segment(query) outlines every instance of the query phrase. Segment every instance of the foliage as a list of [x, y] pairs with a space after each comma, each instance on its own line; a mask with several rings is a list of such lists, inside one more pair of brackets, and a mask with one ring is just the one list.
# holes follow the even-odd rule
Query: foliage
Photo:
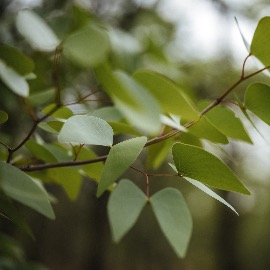
[[[202, 143], [205, 140], [216, 146], [229, 143], [231, 139], [252, 143], [250, 138], [242, 123], [243, 115], [249, 118], [249, 111], [255, 114], [269, 125], [269, 85], [258, 83], [248, 86], [243, 102], [236, 100], [224, 101], [235, 88], [245, 81], [268, 69], [270, 51], [269, 18], [263, 18], [259, 23], [254, 35], [247, 58], [244, 60], [240, 78], [221, 95], [211, 102], [200, 100], [193, 100], [182, 87], [164, 74], [141, 66], [131, 71], [116, 64], [112, 43], [112, 29], [97, 17], [85, 17], [85, 11], [75, 5], [73, 14], [80, 14], [84, 21], [78, 22], [75, 15], [71, 19], [70, 27], [57, 36], [53, 29], [35, 12], [28, 10], [23, 10], [18, 13], [15, 22], [18, 32], [31, 48], [27, 53], [13, 45], [6, 44], [0, 45], [0, 75], [3, 91], [10, 91], [23, 100], [24, 108], [32, 118], [32, 127], [24, 134], [19, 134], [15, 142], [5, 141], [5, 137], [1, 138], [0, 187], [1, 201], [16, 200], [49, 218], [54, 219], [52, 204], [53, 199], [43, 186], [49, 182], [61, 185], [71, 199], [76, 199], [79, 193], [83, 176], [97, 182], [97, 198], [107, 191], [110, 195], [108, 206], [108, 214], [114, 241], [118, 242], [134, 226], [146, 204], [151, 207], [161, 229], [177, 255], [181, 257], [185, 257], [192, 231], [192, 219], [184, 197], [177, 188], [167, 187], [152, 194], [149, 177], [156, 176], [178, 177], [180, 181], [185, 180], [236, 212], [234, 208], [204, 184], [223, 190], [247, 194], [251, 194], [235, 173], [222, 160], [207, 151]], [[144, 168], [138, 168], [136, 162], [139, 156], [147, 159], [148, 168], [156, 168], [169, 159], [175, 162], [171, 165], [176, 173], [163, 174], [147, 173]], [[29, 233], [28, 227], [8, 203], [1, 210], [2, 218], [9, 218]], [[250, 56], [256, 56], [266, 67], [246, 75], [245, 65]], [[124, 172], [126, 178], [131, 170], [144, 176], [146, 189], [142, 190], [131, 179], [122, 179]], [[78, 78], [86, 74], [90, 77], [91, 89], [84, 92], [75, 85]], [[47, 71], [39, 68], [39, 61], [44, 61], [43, 65], [51, 65], [51, 83], [41, 84], [42, 79], [47, 78]], [[8, 112], [0, 110], [0, 123], [3, 128], [9, 121]], [[237, 105], [245, 113], [240, 117], [236, 116]], [[36, 59], [33, 55], [39, 55], [40, 59]]]

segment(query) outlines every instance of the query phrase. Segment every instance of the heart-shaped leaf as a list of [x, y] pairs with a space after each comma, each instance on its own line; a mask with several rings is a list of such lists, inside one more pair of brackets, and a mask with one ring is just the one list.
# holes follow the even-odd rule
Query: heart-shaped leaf
[[108, 215], [111, 229], [113, 238], [115, 242], [120, 241], [125, 234], [133, 227], [137, 220], [147, 201], [147, 198], [143, 192], [134, 184], [128, 180], [121, 180], [115, 189], [110, 196], [108, 204]]
[[154, 194], [150, 199], [150, 203], [161, 229], [172, 247], [176, 253], [180, 258], [185, 256], [190, 239], [192, 231], [192, 218], [186, 203], [181, 193], [177, 189], [171, 188], [166, 188]]

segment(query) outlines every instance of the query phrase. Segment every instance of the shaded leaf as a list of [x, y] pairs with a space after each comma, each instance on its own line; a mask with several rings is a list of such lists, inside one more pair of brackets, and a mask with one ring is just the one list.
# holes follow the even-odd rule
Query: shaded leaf
[[67, 37], [64, 41], [63, 48], [64, 46], [64, 55], [68, 58], [73, 62], [83, 67], [91, 67], [95, 66], [100, 63], [101, 63], [106, 59], [110, 49], [110, 45], [108, 37], [106, 31], [100, 27], [95, 25], [91, 25], [82, 29], [81, 29]]
[[199, 117], [199, 113], [195, 109], [191, 102], [182, 90], [175, 83], [165, 76], [153, 71], [147, 70], [140, 70], [135, 72], [134, 77], [137, 80], [150, 91], [152, 95], [156, 98], [159, 103], [161, 108], [164, 113], [171, 113], [182, 117], [187, 120], [193, 120]]
[[161, 127], [160, 118], [160, 111], [159, 106], [156, 100], [148, 93], [146, 89], [126, 74], [122, 72], [112, 72], [107, 64], [97, 67], [96, 72], [98, 79], [103, 86], [105, 91], [108, 93], [114, 102], [116, 107], [132, 126], [134, 126], [150, 135], [155, 135], [159, 132]]
[[[219, 130], [225, 135], [228, 137], [235, 139], [244, 141], [249, 143], [253, 143], [252, 142], [240, 119], [235, 116], [234, 112], [225, 107], [219, 106], [217, 106], [211, 110], [207, 113], [206, 118]], [[206, 104], [208, 103], [204, 103], [202, 104]]]
[[48, 175], [53, 181], [62, 186], [68, 196], [71, 200], [75, 200], [78, 196], [81, 187], [82, 179], [82, 178], [78, 171], [70, 168], [57, 168], [55, 169], [51, 169], [48, 171]]
[[123, 116], [121, 114], [117, 109], [116, 107], [110, 106], [106, 106], [108, 107], [103, 107], [99, 108], [91, 113], [91, 115], [102, 119], [108, 122], [114, 121], [114, 122], [122, 120]]
[[130, 139], [119, 143], [113, 146], [110, 151], [107, 158], [102, 174], [98, 188], [97, 193], [97, 197], [101, 196], [106, 189], [112, 184], [133, 164], [144, 147], [145, 143], [146, 143], [147, 139], [146, 137], [138, 137], [136, 138]]
[[177, 189], [171, 188], [166, 188], [154, 194], [150, 199], [150, 203], [153, 209], [155, 215], [163, 233], [176, 253], [180, 258], [185, 256], [190, 239], [192, 231], [192, 218], [190, 214], [189, 210], [183, 197], [181, 193]]
[[143, 192], [134, 184], [128, 180], [121, 180], [115, 189], [110, 196], [108, 203], [108, 215], [111, 229], [112, 233], [113, 239], [116, 242], [120, 241], [123, 236], [134, 226], [147, 201], [147, 198]]
[[188, 177], [199, 181], [206, 184], [220, 189], [237, 192], [245, 194], [251, 194], [226, 164], [215, 156], [201, 148], [195, 146], [179, 143], [175, 143], [172, 149], [173, 157], [175, 165], [179, 174], [184, 177]]
[[11, 68], [19, 74], [23, 76], [28, 74], [32, 72], [34, 68], [34, 63], [31, 58], [30, 58], [24, 54], [19, 50], [13, 47], [2, 44], [0, 44], [0, 59], [1, 59]]
[[270, 86], [260, 83], [255, 83], [250, 85], [249, 85], [246, 91], [245, 96], [245, 104], [246, 108], [252, 112], [261, 119], [269, 125], [270, 125], [270, 105], [269, 107], [270, 101]]
[[212, 142], [217, 143], [226, 144], [229, 142], [228, 141], [225, 135], [221, 132], [204, 117], [202, 117], [199, 122], [198, 122], [189, 128], [188, 131], [192, 134], [200, 138], [206, 139]]
[[[57, 109], [54, 113], [50, 114], [51, 117], [62, 119], [67, 119], [73, 116], [73, 112], [67, 107], [65, 106], [61, 106], [61, 107]], [[42, 113], [47, 114], [51, 112], [56, 106], [56, 104], [50, 104], [42, 110]]]
[[3, 162], [0, 162], [0, 186], [7, 195], [13, 199], [18, 201], [23, 204], [28, 206], [33, 209], [47, 217], [51, 219], [55, 218], [53, 210], [48, 198], [48, 195], [42, 185], [28, 176], [28, 175], [23, 172], [15, 167]]
[[91, 116], [87, 115], [77, 115], [69, 118], [65, 123], [59, 134], [58, 139], [60, 142], [71, 143], [87, 144], [96, 145], [111, 146], [113, 142], [113, 131], [110, 125], [105, 121], [96, 117]]
[[49, 52], [55, 50], [60, 42], [54, 33], [44, 20], [37, 15], [37, 14], [32, 11], [26, 9], [24, 10], [20, 10], [16, 18], [16, 26], [18, 30], [21, 34], [29, 43], [33, 48], [38, 50], [43, 51]]
[[55, 133], [53, 134], [58, 134], [62, 128], [64, 124], [64, 122], [58, 121], [50, 121], [46, 122], [43, 122], [39, 123], [38, 127], [48, 132]]
[[8, 119], [8, 114], [5, 112], [0, 110], [0, 124], [5, 123]]

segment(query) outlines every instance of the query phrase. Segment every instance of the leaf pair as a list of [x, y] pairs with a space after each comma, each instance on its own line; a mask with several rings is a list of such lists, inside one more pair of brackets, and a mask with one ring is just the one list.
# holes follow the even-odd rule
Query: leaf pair
[[122, 180], [118, 185], [111, 195], [108, 204], [108, 214], [113, 238], [115, 242], [120, 241], [125, 234], [133, 227], [147, 202], [150, 202], [150, 204], [156, 217], [162, 231], [176, 253], [180, 257], [184, 257], [186, 253], [187, 247], [191, 236], [192, 228], [192, 219], [189, 210], [181, 193], [177, 190], [173, 188], [166, 188], [158, 192], [148, 199], [143, 192], [134, 184], [128, 180]]

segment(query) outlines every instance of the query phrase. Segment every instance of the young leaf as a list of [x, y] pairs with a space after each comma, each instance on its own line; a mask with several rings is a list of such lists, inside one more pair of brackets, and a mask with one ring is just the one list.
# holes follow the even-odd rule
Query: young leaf
[[270, 29], [270, 17], [263, 17], [259, 22], [255, 31], [251, 44], [250, 49], [250, 53], [259, 59], [265, 66], [269, 66], [270, 64], [270, 37], [269, 33]]
[[78, 171], [71, 168], [58, 168], [56, 169], [50, 169], [48, 172], [48, 176], [55, 182], [62, 186], [68, 196], [71, 200], [75, 200], [78, 196], [81, 187], [82, 179], [82, 178]]
[[199, 189], [201, 190], [213, 198], [217, 200], [225, 205], [233, 211], [238, 215], [240, 215], [237, 212], [231, 205], [218, 195], [206, 186], [200, 182], [186, 177], [187, 178], [183, 178], [186, 180], [190, 183], [195, 186]]
[[113, 142], [113, 131], [109, 124], [105, 121], [96, 117], [91, 116], [87, 115], [77, 115], [69, 118], [65, 123], [59, 134], [58, 139], [61, 142], [70, 143], [89, 144], [96, 145], [111, 146]]
[[41, 185], [41, 184], [31, 178], [26, 174], [20, 170], [9, 164], [0, 161], [0, 186], [7, 195], [13, 199], [18, 201], [23, 204], [28, 206], [33, 209], [47, 217], [54, 220], [55, 216], [53, 210], [48, 198], [48, 195], [45, 190]]
[[150, 135], [155, 135], [159, 132], [161, 127], [160, 118], [160, 111], [159, 106], [156, 100], [147, 91], [147, 90], [133, 79], [123, 72], [112, 72], [108, 66], [109, 65], [101, 65], [96, 70], [96, 74], [100, 82], [103, 86], [105, 91], [108, 93], [115, 103], [116, 107], [132, 126], [134, 126]]
[[115, 189], [110, 196], [108, 203], [108, 213], [109, 221], [112, 233], [113, 239], [116, 242], [120, 241], [125, 234], [134, 226], [147, 201], [147, 198], [143, 192], [134, 184], [128, 180], [121, 180]]
[[[58, 109], [52, 114], [49, 116], [56, 118], [63, 119], [67, 119], [73, 116], [73, 112], [67, 107], [66, 106], [62, 106]], [[42, 113], [47, 114], [56, 107], [56, 104], [50, 104], [42, 110]]]
[[270, 101], [270, 86], [260, 83], [254, 83], [250, 85], [249, 85], [246, 91], [245, 96], [245, 104], [246, 108], [252, 112], [269, 125], [270, 125], [270, 105], [269, 107]]
[[[100, 163], [91, 164], [83, 165], [81, 168], [86, 175], [92, 179], [97, 180], [95, 181], [99, 182], [104, 165], [100, 161]], [[79, 154], [77, 158], [77, 160], [89, 160], [94, 158], [97, 157], [95, 153], [90, 149], [83, 147], [82, 147], [79, 152]], [[75, 151], [78, 151], [79, 146], [76, 146], [74, 147]]]
[[199, 114], [195, 109], [190, 101], [183, 91], [172, 81], [166, 77], [156, 72], [147, 70], [140, 70], [135, 72], [134, 77], [137, 80], [150, 91], [159, 103], [161, 108], [164, 113], [171, 113], [182, 117], [187, 120], [193, 120], [197, 118]]
[[192, 218], [190, 214], [189, 210], [183, 197], [181, 193], [177, 189], [171, 188], [166, 188], [154, 194], [150, 199], [150, 203], [153, 209], [155, 215], [163, 233], [176, 253], [180, 258], [185, 256], [190, 239], [192, 231]]
[[129, 167], [129, 166], [133, 164], [142, 150], [147, 140], [147, 137], [138, 137], [136, 138], [130, 139], [119, 143], [113, 146], [110, 151], [107, 158], [102, 174], [98, 188], [97, 193], [98, 197], [102, 195], [104, 191], [120, 177]]
[[1, 59], [11, 68], [21, 75], [24, 76], [32, 72], [34, 68], [34, 63], [31, 58], [30, 58], [17, 49], [13, 47], [2, 44], [0, 44], [0, 59]]
[[5, 62], [3, 62], [0, 58], [0, 76], [1, 80], [5, 83], [7, 87], [15, 93], [21, 96], [26, 97], [29, 95], [29, 86], [26, 80], [23, 76], [19, 74], [14, 70], [8, 66], [7, 66]]
[[0, 124], [1, 124], [5, 123], [8, 119], [8, 114], [5, 112], [1, 110], [0, 111]]
[[63, 44], [64, 48], [64, 55], [76, 64], [80, 65], [82, 67], [92, 67], [97, 65], [102, 62], [106, 59], [110, 49], [109, 39], [105, 30], [100, 27], [93, 25], [81, 29], [74, 33], [67, 37]]
[[245, 194], [251, 194], [226, 164], [215, 156], [201, 148], [195, 146], [179, 143], [175, 143], [172, 149], [173, 157], [175, 165], [179, 174], [184, 177], [188, 177], [199, 181], [206, 184], [220, 189], [237, 192]]
[[53, 51], [57, 47], [60, 42], [54, 33], [44, 20], [40, 18], [37, 14], [32, 11], [24, 9], [26, 10], [20, 10], [16, 18], [16, 26], [18, 30], [21, 34], [29, 43], [33, 48], [42, 51], [48, 52]]

